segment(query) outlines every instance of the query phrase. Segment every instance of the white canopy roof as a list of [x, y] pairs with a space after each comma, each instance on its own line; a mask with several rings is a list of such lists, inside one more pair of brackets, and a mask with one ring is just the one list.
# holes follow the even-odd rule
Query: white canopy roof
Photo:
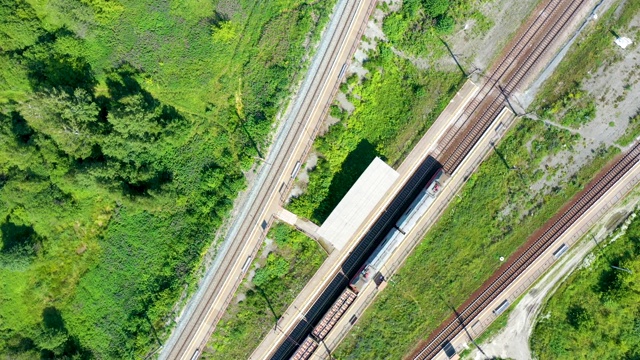
[[383, 161], [376, 157], [347, 193], [318, 230], [318, 234], [333, 245], [335, 249], [341, 250], [355, 234], [359, 227], [376, 207], [387, 191], [399, 176], [399, 173], [389, 166]]

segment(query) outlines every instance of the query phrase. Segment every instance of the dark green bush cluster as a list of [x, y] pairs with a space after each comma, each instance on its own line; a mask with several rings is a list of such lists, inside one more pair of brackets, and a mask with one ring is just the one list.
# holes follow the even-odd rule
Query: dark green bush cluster
[[383, 29], [391, 44], [399, 49], [412, 55], [428, 57], [430, 55], [442, 53], [443, 47], [439, 40], [440, 36], [446, 35], [452, 32], [456, 22], [454, 17], [455, 9], [460, 5], [448, 0], [405, 0], [401, 9], [388, 15], [385, 19]]

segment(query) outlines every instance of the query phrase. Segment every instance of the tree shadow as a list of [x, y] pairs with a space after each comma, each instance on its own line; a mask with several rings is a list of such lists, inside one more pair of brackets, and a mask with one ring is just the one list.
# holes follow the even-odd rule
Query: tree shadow
[[453, 59], [458, 68], [462, 74], [462, 75], [465, 79], [468, 75], [461, 64], [458, 60], [456, 56], [453, 52], [448, 43], [441, 38], [438, 38], [441, 42], [446, 48], [448, 52]]
[[568, 324], [577, 330], [587, 325], [591, 318], [591, 317], [587, 310], [583, 306], [574, 304], [567, 309], [566, 316]]
[[7, 342], [7, 347], [8, 353], [19, 354], [29, 352], [37, 349], [37, 348], [32, 338], [24, 337], [18, 334], [15, 334], [9, 338]]
[[140, 71], [130, 64], [126, 62], [123, 62], [116, 67], [108, 70], [105, 82], [108, 89], [109, 96], [113, 101], [118, 101], [125, 97], [136, 94], [143, 94], [148, 103], [153, 101], [153, 99], [149, 93], [144, 90], [136, 79], [136, 77], [140, 75]]
[[210, 17], [203, 19], [209, 26], [212, 26], [218, 29], [222, 26], [222, 24], [230, 20], [230, 19], [228, 15], [214, 10], [214, 14]]
[[54, 32], [49, 32], [39, 38], [36, 44], [23, 53], [23, 57], [26, 61], [26, 66], [28, 70], [27, 76], [33, 90], [38, 91], [50, 90], [54, 88], [61, 89], [70, 93], [77, 88], [81, 88], [92, 94], [97, 82], [94, 72], [86, 58], [74, 56], [58, 52], [53, 46], [56, 40], [63, 37], [70, 37], [74, 36], [73, 32], [64, 27]]
[[[54, 352], [48, 349], [42, 349], [40, 352], [40, 359], [71, 359], [69, 358], [84, 360], [93, 358], [92, 353], [81, 345], [79, 339], [74, 336], [67, 336], [67, 339], [61, 347]], [[56, 307], [46, 307], [42, 313], [42, 321], [44, 329], [47, 331], [55, 333], [63, 333], [68, 335], [68, 331], [65, 324], [62, 314]]]
[[[151, 335], [160, 347], [162, 343], [151, 320], [148, 315], [148, 313], [151, 303], [145, 299], [142, 299], [142, 305], [143, 307], [141, 311], [136, 312], [134, 316], [138, 318], [143, 318], [147, 323], [150, 329]], [[170, 285], [165, 281], [161, 281], [161, 284], [157, 292], [163, 291], [161, 289], [166, 288]]]
[[83, 346], [81, 344], [79, 340], [76, 336], [69, 336], [69, 337], [65, 344], [64, 343], [63, 354], [64, 358], [69, 358], [81, 360], [89, 360], [94, 358], [94, 357], [91, 351]]
[[60, 331], [66, 331], [66, 329], [63, 318], [61, 312], [57, 308], [53, 307], [45, 307], [42, 312], [43, 324], [46, 329]]
[[596, 292], [601, 293], [608, 293], [616, 290], [620, 287], [621, 283], [618, 278], [618, 274], [616, 270], [607, 268], [607, 270], [603, 271], [600, 275], [596, 287]]
[[6, 254], [11, 256], [28, 257], [35, 256], [37, 251], [36, 251], [39, 241], [38, 236], [32, 226], [22, 225], [18, 225], [12, 222], [9, 215], [0, 226], [0, 230], [2, 233], [2, 249], [0, 249], [0, 253]]
[[20, 144], [24, 145], [29, 143], [34, 133], [33, 129], [29, 126], [24, 118], [16, 111], [12, 111], [10, 114], [11, 127], [11, 131], [18, 140]]
[[160, 190], [163, 185], [170, 183], [173, 179], [173, 173], [166, 169], [155, 172], [154, 174], [150, 179], [141, 181], [132, 181], [126, 178], [121, 178], [123, 194], [133, 197], [148, 196], [150, 191]]
[[[123, 62], [118, 66], [109, 70], [105, 82], [108, 88], [109, 100], [101, 96], [97, 101], [103, 105], [105, 102], [112, 107], [117, 107], [119, 102], [125, 98], [132, 96], [138, 95], [142, 96], [143, 102], [142, 104], [143, 110], [153, 113], [157, 113], [156, 122], [160, 125], [164, 127], [174, 124], [185, 123], [186, 120], [175, 107], [169, 105], [163, 104], [141, 86], [137, 79], [140, 74], [140, 71], [127, 62]], [[109, 106], [106, 106], [108, 111]]]
[[266, 294], [262, 288], [258, 286], [256, 286], [257, 291], [265, 301], [272, 314], [274, 318], [275, 327], [276, 326], [277, 326], [280, 316], [278, 315], [273, 307], [271, 302]]
[[312, 217], [322, 224], [329, 215], [350, 189], [360, 176], [370, 164], [374, 158], [380, 155], [377, 151], [374, 145], [367, 140], [361, 140], [353, 151], [348, 155], [343, 163], [340, 171], [333, 177], [328, 194], [314, 211]]

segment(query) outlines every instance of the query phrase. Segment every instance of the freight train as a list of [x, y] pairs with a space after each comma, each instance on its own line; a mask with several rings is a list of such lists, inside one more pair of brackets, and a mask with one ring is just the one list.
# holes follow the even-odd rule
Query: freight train
[[[360, 291], [374, 278], [383, 278], [381, 271], [382, 267], [405, 237], [413, 228], [432, 204], [449, 176], [440, 168], [422, 190], [387, 234], [384, 239], [367, 260], [363, 266], [350, 282], [349, 287], [345, 289], [341, 295], [312, 331], [299, 346], [297, 350], [290, 359], [295, 360], [302, 360], [309, 359], [318, 346], [354, 301]], [[355, 322], [355, 315], [353, 321]]]

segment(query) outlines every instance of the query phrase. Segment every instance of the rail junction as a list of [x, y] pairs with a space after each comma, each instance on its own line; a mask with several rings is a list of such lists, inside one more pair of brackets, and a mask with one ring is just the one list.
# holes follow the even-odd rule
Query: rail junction
[[[627, 175], [633, 175], [629, 182], [623, 184], [607, 205], [618, 200], [638, 182], [638, 165], [640, 161], [640, 143], [636, 143], [634, 147], [600, 172], [591, 182], [540, 229], [536, 231], [520, 249], [466, 302], [446, 321], [438, 328], [411, 358], [418, 359], [444, 358], [442, 351], [446, 348], [452, 348], [451, 343], [459, 334], [470, 331], [477, 335], [478, 331], [474, 328], [481, 312], [490, 309], [496, 317], [512, 303], [502, 295], [507, 288], [517, 281], [537, 261], [546, 253], [550, 257], [557, 260], [568, 248], [567, 242], [557, 241], [593, 207], [595, 203], [609, 193], [614, 186], [621, 184], [621, 179]], [[586, 232], [595, 222], [590, 219], [582, 228], [582, 233]], [[602, 215], [606, 210], [599, 209], [598, 215]], [[575, 241], [579, 236], [574, 236]], [[532, 279], [527, 285], [531, 285]]]

